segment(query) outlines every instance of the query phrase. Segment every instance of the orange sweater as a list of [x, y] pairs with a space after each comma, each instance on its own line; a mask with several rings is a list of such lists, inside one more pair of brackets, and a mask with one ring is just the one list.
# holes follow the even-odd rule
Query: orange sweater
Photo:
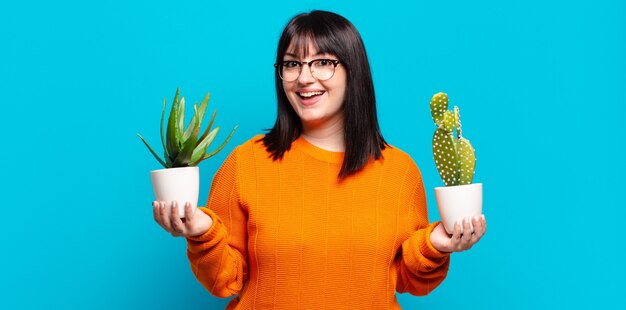
[[214, 224], [204, 235], [188, 238], [188, 255], [193, 273], [209, 292], [221, 298], [239, 294], [229, 304], [227, 309], [400, 309], [394, 292], [408, 292], [415, 295], [425, 295], [439, 285], [448, 274], [449, 254], [439, 252], [431, 245], [429, 236], [436, 223], [429, 225], [423, 184], [419, 170], [408, 155], [396, 148], [389, 147], [383, 151], [384, 159], [372, 161], [361, 171], [341, 181], [337, 178], [344, 153], [330, 152], [316, 147], [300, 137], [280, 161], [272, 161], [258, 136], [235, 148], [214, 177], [207, 207], [201, 209], [212, 217]]

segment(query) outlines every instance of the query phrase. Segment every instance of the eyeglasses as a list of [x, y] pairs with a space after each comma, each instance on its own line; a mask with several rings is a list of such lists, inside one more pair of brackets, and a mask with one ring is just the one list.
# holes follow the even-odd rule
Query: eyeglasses
[[307, 62], [303, 62], [292, 60], [284, 61], [273, 65], [277, 68], [279, 75], [284, 82], [291, 82], [297, 80], [301, 73], [303, 66], [308, 64], [310, 69], [311, 74], [315, 79], [323, 81], [327, 80], [333, 77], [336, 66], [342, 61], [330, 59], [317, 59]]

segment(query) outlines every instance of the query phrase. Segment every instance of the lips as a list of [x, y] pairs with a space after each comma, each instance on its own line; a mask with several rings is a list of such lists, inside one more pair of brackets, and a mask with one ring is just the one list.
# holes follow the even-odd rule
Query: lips
[[308, 91], [306, 92], [297, 92], [298, 96], [303, 99], [308, 99], [313, 97], [322, 95], [325, 92], [321, 91]]
[[310, 106], [314, 105], [319, 101], [320, 101], [325, 92], [326, 91], [316, 90], [312, 90], [305, 89], [301, 90], [296, 92], [296, 93], [299, 98], [300, 103], [304, 106]]

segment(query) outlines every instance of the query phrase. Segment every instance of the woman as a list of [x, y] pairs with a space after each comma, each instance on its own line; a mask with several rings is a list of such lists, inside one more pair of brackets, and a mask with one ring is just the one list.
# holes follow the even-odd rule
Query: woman
[[172, 235], [187, 237], [188, 255], [194, 275], [212, 294], [222, 297], [237, 295], [229, 304], [228, 309], [400, 309], [394, 292], [408, 292], [415, 295], [426, 295], [440, 284], [447, 275], [450, 252], [467, 250], [485, 233], [486, 224], [484, 218], [469, 219], [455, 226], [454, 234], [450, 237], [438, 222], [428, 224], [425, 194], [420, 172], [408, 155], [386, 143], [380, 133], [376, 115], [374, 91], [367, 57], [360, 35], [351, 23], [341, 16], [328, 12], [314, 11], [293, 18], [285, 28], [279, 42], [276, 63], [276, 86], [278, 101], [278, 113], [275, 125], [266, 135], [258, 136], [239, 146], [230, 154], [214, 177], [207, 208], [192, 209], [189, 203], [185, 205], [186, 220], [179, 219], [176, 204], [171, 209], [163, 202], [153, 202], [155, 220]]

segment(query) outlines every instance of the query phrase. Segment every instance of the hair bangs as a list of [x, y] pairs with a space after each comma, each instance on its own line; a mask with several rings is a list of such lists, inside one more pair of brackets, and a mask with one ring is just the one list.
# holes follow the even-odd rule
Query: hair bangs
[[291, 54], [302, 59], [310, 55], [309, 49], [311, 46], [316, 49], [318, 54], [333, 54], [339, 57], [337, 49], [341, 42], [333, 33], [333, 29], [330, 29], [329, 25], [324, 23], [319, 23], [319, 16], [315, 16], [313, 13], [306, 16], [303, 16], [298, 25], [294, 25], [290, 30], [287, 38], [286, 38], [289, 44], [284, 54]]
[[315, 41], [311, 39], [312, 34], [305, 32], [294, 32], [290, 40], [288, 48], [285, 52], [285, 54], [290, 54], [301, 59], [306, 57], [309, 53], [309, 45], [312, 44], [314, 48], [317, 48]]

